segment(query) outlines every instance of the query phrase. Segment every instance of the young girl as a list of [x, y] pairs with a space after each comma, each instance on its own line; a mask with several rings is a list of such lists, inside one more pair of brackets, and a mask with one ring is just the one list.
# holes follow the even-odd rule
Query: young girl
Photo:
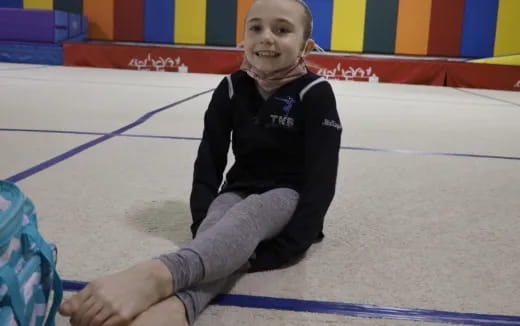
[[[256, 0], [247, 16], [244, 43], [245, 54], [241, 70], [223, 79], [214, 93], [205, 115], [203, 136], [195, 163], [193, 184], [190, 202], [193, 220], [192, 229], [195, 238], [180, 250], [140, 264], [122, 272], [93, 281], [85, 289], [62, 304], [61, 314], [71, 317], [72, 325], [152, 325], [191, 324], [214, 297], [226, 289], [239, 273], [262, 271], [281, 267], [302, 256], [313, 243], [321, 238], [324, 218], [335, 191], [341, 128], [333, 92], [328, 82], [307, 70], [303, 58], [315, 46], [311, 39], [312, 15], [302, 0]], [[236, 161], [222, 183], [230, 141]]]

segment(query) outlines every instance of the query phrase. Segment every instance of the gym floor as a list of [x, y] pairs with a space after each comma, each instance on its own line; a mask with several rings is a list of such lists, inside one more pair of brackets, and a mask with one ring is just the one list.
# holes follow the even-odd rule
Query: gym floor
[[[520, 325], [520, 92], [509, 92], [441, 87], [332, 81], [344, 130], [336, 195], [326, 217], [325, 241], [312, 247], [304, 259], [295, 266], [275, 271], [245, 275], [230, 292], [246, 296], [250, 306], [211, 305], [195, 325], [422, 325], [426, 322], [390, 319], [430, 320], [425, 309], [445, 321], [478, 325]], [[15, 181], [36, 205], [42, 235], [59, 247], [58, 271], [64, 280], [86, 281], [180, 247], [190, 239], [189, 197], [193, 164], [202, 132], [204, 112], [221, 75], [167, 73], [0, 63], [0, 178]], [[254, 309], [255, 303], [266, 302], [266, 296], [275, 301], [289, 298], [289, 310], [303, 305], [306, 312], [282, 310], [274, 304]], [[365, 307], [365, 314], [355, 312], [356, 307]], [[69, 324], [59, 316], [58, 325]]]

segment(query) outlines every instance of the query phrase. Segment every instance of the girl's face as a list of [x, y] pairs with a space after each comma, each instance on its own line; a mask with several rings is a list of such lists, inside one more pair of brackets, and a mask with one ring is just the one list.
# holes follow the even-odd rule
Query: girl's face
[[244, 41], [244, 46], [245, 54], [249, 62], [256, 68], [266, 73], [272, 72], [295, 64], [299, 56], [303, 55], [304, 47], [304, 8], [294, 1], [270, 0], [260, 0], [253, 4], [247, 16], [246, 21]]

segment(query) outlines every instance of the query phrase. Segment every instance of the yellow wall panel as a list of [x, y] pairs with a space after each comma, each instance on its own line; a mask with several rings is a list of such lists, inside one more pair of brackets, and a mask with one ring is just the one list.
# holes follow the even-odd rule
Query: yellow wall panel
[[175, 43], [190, 44], [205, 44], [206, 38], [206, 0], [175, 0], [175, 20], [174, 34], [175, 32], [174, 41]]
[[494, 55], [497, 56], [512, 54], [520, 54], [520, 0], [499, 0], [499, 6], [497, 24], [496, 37], [495, 42]]
[[29, 9], [41, 9], [52, 10], [53, 8], [53, 0], [23, 0], [23, 4], [24, 8]]
[[363, 48], [365, 22], [366, 10], [366, 0], [334, 0], [333, 13], [333, 21], [331, 43], [331, 50], [336, 51], [345, 51], [362, 52]]

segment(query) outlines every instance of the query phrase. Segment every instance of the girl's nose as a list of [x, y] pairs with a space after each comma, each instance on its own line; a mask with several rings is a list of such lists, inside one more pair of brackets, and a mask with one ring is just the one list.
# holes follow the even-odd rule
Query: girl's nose
[[272, 32], [269, 30], [267, 29], [262, 33], [261, 38], [261, 43], [267, 44], [271, 44], [274, 43], [274, 36]]

